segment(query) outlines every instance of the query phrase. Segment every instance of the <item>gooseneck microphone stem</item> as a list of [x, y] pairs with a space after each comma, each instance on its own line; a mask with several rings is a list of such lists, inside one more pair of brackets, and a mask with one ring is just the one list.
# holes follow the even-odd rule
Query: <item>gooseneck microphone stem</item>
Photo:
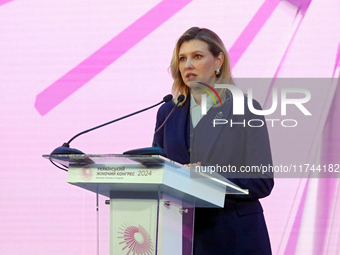
[[74, 148], [70, 148], [70, 144], [73, 140], [79, 136], [89, 132], [100, 128], [113, 123], [129, 117], [145, 111], [150, 109], [162, 103], [172, 100], [173, 96], [169, 94], [170, 95], [164, 96], [162, 101], [156, 104], [146, 108], [130, 114], [119, 118], [100, 125], [90, 129], [81, 132], [71, 138], [68, 142], [57, 148], [52, 151], [51, 155], [67, 155], [80, 154], [84, 154], [83, 152]]
[[163, 127], [173, 113], [174, 111], [178, 106], [185, 98], [185, 97], [182, 93], [179, 97], [178, 95], [177, 101], [177, 105], [176, 103], [166, 118], [160, 126], [159, 126], [155, 132], [155, 134]]
[[108, 122], [95, 127], [84, 131], [80, 133], [79, 133], [73, 137], [66, 143], [63, 144], [64, 147], [69, 147], [69, 145], [73, 140], [79, 136], [94, 130], [105, 126], [110, 124], [116, 122], [134, 115], [150, 109], [159, 105], [166, 101], [164, 100], [162, 100], [162, 101], [154, 105], [138, 111], [122, 117]]

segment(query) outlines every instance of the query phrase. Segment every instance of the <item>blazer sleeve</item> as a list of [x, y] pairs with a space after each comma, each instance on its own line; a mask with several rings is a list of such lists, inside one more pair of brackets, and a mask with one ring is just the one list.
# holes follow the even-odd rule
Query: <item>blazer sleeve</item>
[[[256, 115], [251, 112], [246, 106], [245, 109], [245, 117], [247, 124], [250, 119], [258, 120], [262, 120], [263, 126], [259, 127], [250, 127], [248, 124], [245, 129], [245, 147], [244, 167], [256, 167], [260, 170], [263, 166], [268, 167], [273, 165], [268, 132], [264, 116], [260, 115]], [[273, 175], [272, 171], [271, 173], [268, 172], [264, 174], [260, 173], [250, 173], [252, 178], [230, 178], [230, 180], [242, 188], [249, 190], [249, 195], [243, 198], [246, 199], [256, 199], [265, 197], [269, 195], [274, 185]], [[253, 105], [255, 109], [261, 109], [260, 105], [257, 101], [253, 100]], [[260, 121], [255, 121], [258, 123], [255, 125], [259, 125]], [[238, 196], [239, 199], [243, 199], [242, 196]]]
[[[162, 125], [172, 108], [174, 104], [173, 101], [169, 101], [161, 106], [158, 110], [156, 120], [155, 131]], [[154, 136], [152, 145], [153, 147], [157, 147], [164, 148], [164, 125], [158, 132], [154, 134]]]

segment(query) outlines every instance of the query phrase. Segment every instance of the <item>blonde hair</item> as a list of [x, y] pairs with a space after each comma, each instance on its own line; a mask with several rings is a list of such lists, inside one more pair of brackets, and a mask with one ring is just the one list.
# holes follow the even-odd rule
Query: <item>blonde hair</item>
[[[208, 49], [216, 59], [220, 55], [221, 51], [224, 55], [224, 60], [220, 70], [220, 74], [216, 75], [217, 81], [216, 83], [220, 83], [218, 81], [223, 79], [224, 81], [227, 79], [229, 80], [228, 84], [234, 84], [231, 75], [231, 69], [229, 56], [224, 45], [222, 41], [217, 34], [210, 30], [205, 28], [192, 27], [185, 32], [178, 40], [175, 46], [170, 66], [169, 68], [174, 81], [173, 82], [172, 91], [174, 98], [175, 103], [177, 103], [177, 97], [181, 94], [185, 95], [185, 99], [180, 105], [184, 103], [190, 90], [189, 86], [186, 86], [182, 78], [179, 68], [179, 53], [181, 45], [185, 42], [192, 40], [200, 40], [208, 44]], [[225, 99], [226, 89], [216, 89], [223, 102]]]

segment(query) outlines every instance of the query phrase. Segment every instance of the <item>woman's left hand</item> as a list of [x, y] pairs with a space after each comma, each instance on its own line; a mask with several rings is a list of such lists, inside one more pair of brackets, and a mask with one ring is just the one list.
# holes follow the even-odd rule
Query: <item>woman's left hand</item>
[[188, 167], [192, 167], [201, 166], [201, 162], [199, 162], [195, 163], [185, 164], [184, 166]]

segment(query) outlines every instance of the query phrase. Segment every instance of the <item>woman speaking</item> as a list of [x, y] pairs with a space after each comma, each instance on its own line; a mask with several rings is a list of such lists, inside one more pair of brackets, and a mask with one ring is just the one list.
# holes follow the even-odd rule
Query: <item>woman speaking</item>
[[[223, 83], [227, 80], [229, 84], [233, 84], [229, 58], [224, 45], [220, 38], [212, 31], [204, 28], [192, 27], [179, 38], [175, 47], [170, 67], [172, 76], [174, 80], [172, 90], [175, 100], [162, 105], [157, 113], [156, 130], [154, 144], [162, 148], [169, 159], [184, 164], [207, 166], [231, 166], [237, 169], [249, 166], [272, 165], [271, 153], [267, 129], [263, 116], [254, 115], [248, 108], [248, 104], [244, 103], [244, 115], [233, 115], [233, 97], [229, 89], [214, 89], [214, 84]], [[249, 195], [226, 195], [224, 208], [220, 209], [210, 208], [196, 208], [194, 224], [194, 255], [224, 254], [239, 255], [264, 255], [271, 254], [270, 242], [261, 204], [258, 200], [269, 195], [274, 185], [272, 174], [264, 178], [246, 178], [244, 176], [221, 174], [240, 187], [249, 190]], [[182, 93], [185, 97], [184, 101], [180, 103], [163, 127], [159, 128], [162, 124], [176, 103], [176, 99]], [[207, 96], [205, 101], [202, 92], [210, 88], [217, 93], [214, 98]], [[213, 125], [213, 119], [223, 119], [229, 120], [228, 125]], [[263, 124], [255, 126], [246, 124], [253, 119], [261, 120]], [[254, 108], [261, 109], [259, 104], [253, 99]], [[203, 84], [205, 88], [199, 88], [196, 84]], [[206, 113], [201, 109], [203, 104]]]

